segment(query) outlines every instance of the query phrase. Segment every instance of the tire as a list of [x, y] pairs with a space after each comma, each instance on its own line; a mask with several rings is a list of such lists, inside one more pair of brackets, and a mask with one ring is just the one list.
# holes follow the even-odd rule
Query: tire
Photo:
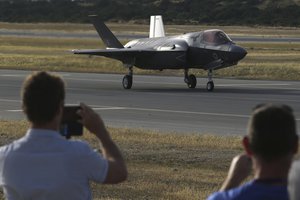
[[207, 84], [207, 88], [206, 86], [207, 91], [213, 91], [214, 89], [214, 82], [213, 81], [209, 81]]
[[190, 76], [189, 74], [188, 80], [188, 84], [187, 84], [189, 88], [193, 89], [194, 88], [195, 88], [197, 84], [197, 80], [195, 76], [192, 74]]
[[123, 83], [123, 88], [126, 89], [131, 89], [132, 85], [132, 76], [128, 75], [125, 75], [123, 78], [122, 85]]

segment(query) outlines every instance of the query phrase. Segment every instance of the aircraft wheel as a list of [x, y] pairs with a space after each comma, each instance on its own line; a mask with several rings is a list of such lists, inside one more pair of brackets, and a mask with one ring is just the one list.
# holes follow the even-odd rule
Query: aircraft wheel
[[123, 83], [123, 88], [126, 89], [131, 89], [132, 85], [132, 76], [128, 75], [125, 75], [123, 78], [122, 85]]
[[214, 82], [213, 81], [209, 81], [207, 84], [207, 88], [206, 86], [207, 91], [213, 91], [214, 89]]
[[187, 84], [189, 88], [195, 88], [197, 84], [197, 80], [195, 76], [192, 74], [188, 76], [188, 84]]

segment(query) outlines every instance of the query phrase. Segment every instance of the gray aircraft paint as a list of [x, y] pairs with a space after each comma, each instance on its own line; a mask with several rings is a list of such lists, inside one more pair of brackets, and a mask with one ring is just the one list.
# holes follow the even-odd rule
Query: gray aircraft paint
[[145, 38], [133, 40], [123, 46], [102, 21], [101, 22], [97, 16], [91, 16], [94, 25], [99, 35], [108, 48], [104, 49], [95, 49], [73, 50], [74, 54], [82, 54], [102, 56], [119, 60], [128, 68], [128, 75], [125, 75], [123, 79], [123, 87], [126, 89], [130, 89], [132, 85], [133, 66], [143, 69], [159, 70], [170, 69], [185, 69], [185, 81], [189, 88], [195, 88], [197, 83], [196, 77], [193, 75], [188, 75], [188, 70], [192, 68], [208, 70], [208, 77], [207, 90], [211, 92], [214, 88], [214, 84], [212, 80], [212, 72], [215, 70], [235, 65], [246, 56], [247, 52], [245, 49], [237, 45], [230, 39], [226, 33], [221, 30], [215, 29], [183, 34], [183, 35], [164, 37]]

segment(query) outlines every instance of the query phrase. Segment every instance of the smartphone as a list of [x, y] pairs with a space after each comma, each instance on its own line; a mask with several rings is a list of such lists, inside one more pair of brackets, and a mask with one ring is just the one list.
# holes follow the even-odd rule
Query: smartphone
[[83, 133], [83, 128], [82, 124], [77, 121], [81, 119], [81, 118], [77, 113], [78, 110], [82, 108], [79, 107], [81, 106], [68, 105], [64, 106], [62, 119], [60, 127], [60, 134], [68, 139], [72, 136], [81, 136]]

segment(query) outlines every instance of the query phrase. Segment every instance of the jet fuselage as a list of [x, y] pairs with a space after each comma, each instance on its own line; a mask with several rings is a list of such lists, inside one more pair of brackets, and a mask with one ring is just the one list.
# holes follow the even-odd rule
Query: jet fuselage
[[157, 38], [146, 38], [134, 40], [127, 43], [123, 48], [146, 50], [155, 50], [155, 52], [151, 54], [140, 54], [140, 56], [136, 56], [132, 63], [137, 67], [144, 69], [155, 69], [159, 70], [164, 69], [180, 69], [184, 68], [217, 69], [234, 65], [245, 56], [247, 52], [243, 48], [238, 46], [221, 30], [208, 30], [199, 32], [189, 33], [181, 35]]

